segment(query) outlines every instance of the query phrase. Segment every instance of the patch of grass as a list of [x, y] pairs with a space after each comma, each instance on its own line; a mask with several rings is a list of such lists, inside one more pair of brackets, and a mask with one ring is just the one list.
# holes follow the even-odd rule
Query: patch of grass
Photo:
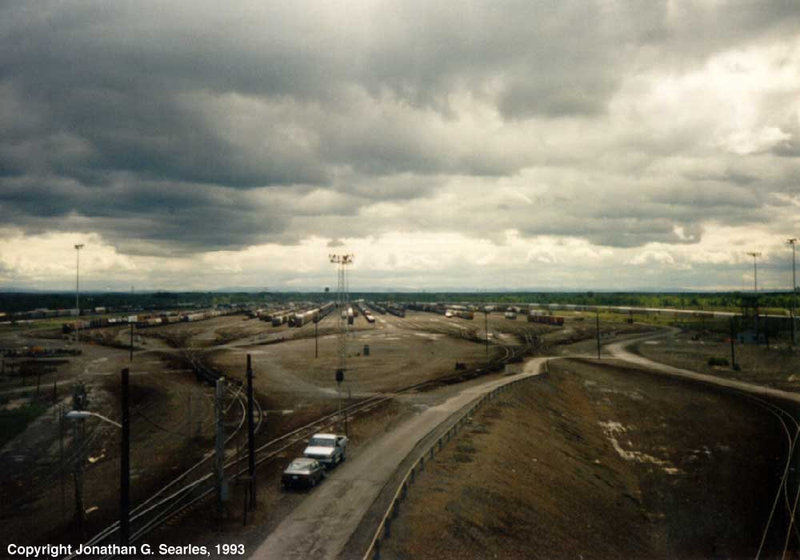
[[0, 411], [0, 446], [4, 445], [26, 429], [27, 425], [47, 410], [47, 406], [40, 403], [32, 402], [11, 410], [6, 410]]
[[469, 463], [474, 461], [474, 458], [471, 453], [466, 453], [456, 452], [453, 456], [454, 461], [461, 463]]
[[456, 446], [458, 452], [467, 453], [475, 453], [476, 449], [471, 440], [459, 440]]

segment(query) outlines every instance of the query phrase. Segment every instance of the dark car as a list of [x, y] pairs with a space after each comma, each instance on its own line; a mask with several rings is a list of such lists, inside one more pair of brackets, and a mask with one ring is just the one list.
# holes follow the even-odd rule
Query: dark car
[[282, 486], [287, 487], [313, 487], [322, 480], [324, 473], [324, 468], [320, 462], [314, 459], [304, 457], [293, 460], [284, 471], [281, 480]]

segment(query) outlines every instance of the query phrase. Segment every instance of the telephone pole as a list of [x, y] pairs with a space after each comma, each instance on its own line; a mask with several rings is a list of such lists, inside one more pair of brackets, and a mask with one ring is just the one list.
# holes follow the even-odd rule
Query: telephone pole
[[120, 485], [120, 546], [128, 546], [130, 539], [130, 447], [129, 382], [129, 368], [122, 368], [121, 373], [121, 410], [122, 416]]
[[489, 312], [486, 306], [484, 306], [483, 310], [485, 318], [485, 341], [486, 361], [488, 365], [489, 359], [489, 342], [488, 319], [488, 314]]
[[227, 500], [227, 489], [225, 481], [224, 468], [224, 416], [225, 412], [224, 403], [225, 379], [226, 378], [222, 377], [216, 380], [215, 400], [216, 430], [215, 451], [215, 471], [217, 491], [217, 513], [220, 519], [224, 514], [224, 504]]
[[249, 505], [251, 510], [255, 509], [256, 505], [255, 476], [256, 467], [255, 456], [254, 411], [253, 380], [253, 372], [251, 360], [251, 355], [247, 353], [247, 368], [246, 372], [247, 380], [247, 413], [248, 435], [248, 463], [249, 485], [248, 491], [249, 493]]
[[596, 309], [596, 338], [597, 354], [597, 358], [600, 359], [601, 357], [601, 351], [600, 332], [600, 328], [599, 309]]

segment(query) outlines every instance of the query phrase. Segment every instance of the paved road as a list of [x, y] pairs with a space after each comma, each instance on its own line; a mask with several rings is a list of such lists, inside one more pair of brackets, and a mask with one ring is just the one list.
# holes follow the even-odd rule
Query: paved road
[[[526, 362], [524, 372], [463, 390], [440, 405], [426, 409], [365, 448], [359, 456], [339, 466], [327, 480], [304, 500], [277, 528], [252, 555], [252, 559], [325, 559], [338, 557], [367, 510], [391, 476], [420, 440], [457, 411], [482, 395], [508, 382], [538, 374], [542, 366], [549, 358], [535, 358]], [[627, 351], [627, 347], [641, 340], [670, 335], [670, 331], [651, 335], [639, 336], [604, 346], [604, 355], [646, 367], [657, 372], [737, 390], [760, 396], [777, 398], [800, 404], [800, 395], [739, 381], [725, 379], [681, 369], [651, 361]]]
[[522, 373], [506, 377], [463, 390], [440, 405], [428, 408], [371, 444], [357, 457], [339, 466], [327, 480], [304, 500], [277, 528], [252, 555], [252, 559], [330, 559], [338, 556], [375, 498], [400, 464], [422, 438], [457, 411], [482, 395], [512, 381], [537, 375], [547, 358], [535, 358], [528, 361]]
[[800, 403], [800, 394], [771, 388], [751, 383], [718, 377], [678, 368], [649, 360], [641, 356], [629, 352], [626, 348], [637, 342], [647, 339], [667, 336], [673, 333], [669, 332], [635, 338], [610, 344], [604, 347], [605, 351], [616, 358], [645, 367], [654, 371], [691, 380], [736, 390], [762, 397], [776, 398], [793, 403]]

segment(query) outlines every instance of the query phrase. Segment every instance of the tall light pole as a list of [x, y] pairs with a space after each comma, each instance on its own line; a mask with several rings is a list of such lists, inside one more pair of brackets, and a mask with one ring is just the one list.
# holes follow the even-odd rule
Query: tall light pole
[[[349, 297], [346, 266], [353, 264], [354, 254], [330, 254], [329, 257], [330, 262], [337, 265], [338, 272], [337, 293], [337, 309], [339, 324], [339, 366], [336, 372], [335, 377], [339, 394], [339, 416], [341, 422], [342, 408], [342, 400], [341, 385], [344, 380], [344, 376], [346, 369], [347, 347], [347, 342], [349, 327], [349, 317], [347, 312], [349, 307]], [[347, 436], [347, 425], [345, 422], [345, 429]]]
[[79, 279], [79, 259], [80, 251], [84, 246], [84, 244], [75, 244], [74, 247], [76, 250], [76, 322], [75, 326], [76, 340], [78, 347], [80, 343], [79, 338], [80, 318], [79, 295], [79, 286], [80, 288]]
[[747, 252], [748, 255], [753, 257], [754, 263], [754, 293], [757, 293], [757, 258], [763, 253], [759, 252]]
[[755, 315], [754, 320], [755, 324], [756, 344], [758, 344], [759, 338], [758, 304], [757, 291], [757, 258], [761, 256], [761, 252], [747, 252], [748, 255], [753, 257], [754, 265], [754, 295]]
[[792, 292], [793, 296], [792, 300], [791, 321], [792, 344], [797, 344], [796, 335], [796, 326], [797, 300], [796, 266], [796, 245], [799, 239], [795, 238], [791, 238], [787, 240], [787, 244], [791, 245], [792, 249]]
[[[119, 534], [121, 546], [128, 546], [130, 539], [130, 427], [129, 404], [129, 369], [124, 367], [121, 371], [121, 408], [122, 422], [120, 423], [97, 413], [80, 409], [73, 410], [65, 414], [65, 418], [73, 420], [83, 420], [90, 417], [98, 418], [121, 429], [120, 482], [120, 505]], [[82, 496], [80, 501], [82, 506]], [[82, 456], [79, 460], [83, 460]]]

